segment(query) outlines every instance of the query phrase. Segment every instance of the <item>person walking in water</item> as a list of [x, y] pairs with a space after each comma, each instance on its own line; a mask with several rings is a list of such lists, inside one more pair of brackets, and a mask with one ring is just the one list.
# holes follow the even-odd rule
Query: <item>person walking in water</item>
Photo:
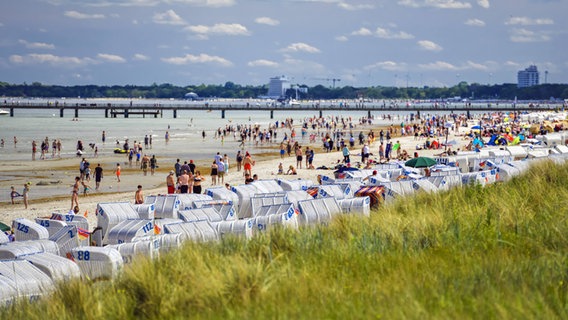
[[116, 175], [118, 182], [120, 182], [121, 168], [119, 163], [118, 162], [116, 168], [114, 172]]

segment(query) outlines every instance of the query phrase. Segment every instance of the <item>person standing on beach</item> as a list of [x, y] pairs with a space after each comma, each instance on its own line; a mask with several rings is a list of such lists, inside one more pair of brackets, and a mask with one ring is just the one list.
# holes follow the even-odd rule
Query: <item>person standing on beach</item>
[[241, 152], [240, 149], [237, 153], [236, 158], [237, 167], [237, 171], [240, 172], [242, 167], [243, 157]]
[[166, 178], [167, 192], [169, 194], [174, 194], [175, 192], [175, 180], [174, 175], [175, 177], [175, 172], [172, 170]]
[[101, 139], [103, 144], [105, 143], [106, 139], [106, 132], [104, 131], [102, 131], [102, 135]]
[[302, 168], [303, 153], [301, 147], [302, 146], [297, 146], [295, 150], [295, 152], [297, 163], [297, 168], [300, 169]]
[[226, 176], [229, 172], [229, 158], [227, 154], [224, 154], [223, 158], [224, 166], [225, 164], [225, 169], [224, 171]]
[[178, 178], [178, 183], [180, 187], [180, 193], [185, 194], [183, 193], [188, 193], [189, 189], [189, 180], [190, 178], [187, 170], [183, 170], [181, 175]]
[[34, 161], [36, 160], [37, 144], [35, 140], [33, 140], [32, 143], [32, 160]]
[[96, 190], [98, 191], [100, 187], [100, 183], [103, 177], [103, 169], [99, 163], [95, 169], [95, 174]]
[[73, 209], [76, 205], [77, 207], [79, 206], [78, 199], [78, 194], [81, 182], [80, 184], [80, 182], [81, 178], [78, 176], [76, 177], [75, 178], [75, 182], [72, 187], [72, 191], [71, 206], [70, 210], [74, 210]]
[[25, 209], [28, 209], [28, 203], [30, 187], [30, 183], [29, 182], [25, 184], [24, 185], [23, 194], [22, 194], [24, 206], [25, 206]]
[[143, 172], [144, 176], [146, 176], [150, 161], [150, 158], [145, 154], [142, 158], [141, 164], [141, 168]]
[[176, 178], [180, 176], [181, 174], [181, 166], [182, 166], [180, 162], [180, 161], [179, 157], [174, 165], [174, 169]]
[[202, 190], [202, 188], [201, 183], [206, 179], [201, 175], [200, 171], [196, 171], [194, 176], [193, 177], [193, 190], [192, 190], [194, 194], [201, 194]]
[[137, 191], [135, 193], [135, 204], [143, 204], [144, 202], [144, 197], [141, 184], [137, 186]]
[[213, 186], [216, 185], [217, 181], [218, 170], [218, 166], [215, 160], [212, 162], [211, 169], [211, 174], [212, 184]]
[[196, 166], [193, 160], [190, 160], [189, 164], [187, 165], [188, 167], [188, 173], [191, 173], [192, 175], [196, 172], [195, 171]]
[[116, 168], [114, 172], [116, 175], [118, 182], [120, 182], [121, 169], [120, 164], [121, 163], [117, 163], [117, 164]]
[[13, 139], [14, 143], [14, 148], [18, 147], [17, 146], [17, 143], [18, 141], [16, 136], [15, 135]]
[[245, 157], [243, 161], [244, 174], [246, 175], [248, 172], [249, 176], [252, 175], [252, 167], [255, 163], [255, 162], [252, 158], [249, 152], [247, 151], [245, 155]]

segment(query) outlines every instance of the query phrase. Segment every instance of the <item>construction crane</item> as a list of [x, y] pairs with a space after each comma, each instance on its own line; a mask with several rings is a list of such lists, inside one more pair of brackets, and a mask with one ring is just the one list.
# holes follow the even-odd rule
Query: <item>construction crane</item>
[[336, 88], [335, 87], [336, 82], [340, 82], [342, 80], [338, 78], [312, 78], [312, 80], [316, 80], [332, 82], [332, 88]]

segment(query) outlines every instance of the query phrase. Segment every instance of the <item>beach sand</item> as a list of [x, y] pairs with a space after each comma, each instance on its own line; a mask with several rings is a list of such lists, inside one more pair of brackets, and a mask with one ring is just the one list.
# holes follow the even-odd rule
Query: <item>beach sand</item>
[[[71, 158], [40, 160], [24, 162], [4, 162], [0, 169], [0, 189], [6, 193], [0, 199], [0, 221], [10, 225], [15, 218], [26, 218], [32, 220], [38, 217], [50, 216], [52, 212], [67, 213], [71, 207], [71, 193], [74, 177], [79, 175], [80, 156]], [[170, 159], [166, 154], [158, 157], [159, 167], [154, 175], [144, 175], [140, 169], [128, 168], [125, 155], [109, 155], [96, 158], [86, 157], [93, 169], [100, 162], [104, 169], [104, 177], [102, 181], [100, 191], [95, 191], [94, 177], [89, 184], [92, 188], [87, 196], [79, 195], [80, 214], [87, 214], [91, 230], [97, 225], [95, 212], [98, 203], [123, 201], [134, 203], [134, 195], [137, 185], [143, 185], [144, 196], [167, 193], [165, 180], [170, 170], [173, 170], [175, 159]], [[296, 160], [294, 155], [281, 159], [279, 155], [279, 143], [273, 143], [267, 148], [255, 148], [251, 154], [256, 163], [251, 172], [261, 179], [308, 179], [317, 184], [317, 175], [333, 176], [333, 170], [305, 169], [305, 155], [302, 169], [297, 170], [298, 175], [277, 175], [278, 165], [282, 161], [285, 173], [290, 164], [296, 167]], [[424, 143], [425, 139], [418, 141], [414, 140], [414, 136], [393, 136], [392, 142], [400, 141], [402, 150], [406, 150], [411, 157], [417, 152], [422, 156], [433, 156], [441, 153], [445, 149], [429, 150], [416, 150], [416, 145]], [[314, 166], [333, 168], [343, 157], [341, 152], [324, 152], [318, 139], [318, 145], [306, 145], [315, 148]], [[24, 183], [31, 182], [29, 206], [26, 210], [21, 197], [16, 199], [16, 204], [12, 205], [9, 198], [10, 186], [15, 186], [16, 190], [21, 193]], [[235, 186], [244, 183], [242, 172], [237, 172], [234, 155], [229, 155], [230, 164], [229, 174], [225, 176], [225, 182]], [[458, 128], [458, 132], [450, 131], [447, 141], [454, 140], [459, 144], [452, 146], [452, 150], [463, 147], [470, 142], [462, 136], [468, 128]], [[376, 127], [357, 128], [357, 133], [361, 130], [365, 133], [372, 129], [377, 139], [370, 145], [371, 159], [378, 160], [379, 132], [380, 128]], [[204, 190], [212, 186], [209, 174], [210, 162], [196, 163], [207, 180], [202, 185]], [[362, 146], [357, 143], [350, 149], [352, 165], [360, 160], [360, 153]], [[117, 162], [121, 164], [122, 169], [121, 182], [118, 182], [113, 172]], [[212, 153], [211, 162], [215, 158]], [[439, 142], [445, 142], [443, 137]], [[298, 140], [303, 147], [302, 140]], [[218, 182], [217, 186], [224, 185]], [[189, 159], [181, 159], [182, 162]]]

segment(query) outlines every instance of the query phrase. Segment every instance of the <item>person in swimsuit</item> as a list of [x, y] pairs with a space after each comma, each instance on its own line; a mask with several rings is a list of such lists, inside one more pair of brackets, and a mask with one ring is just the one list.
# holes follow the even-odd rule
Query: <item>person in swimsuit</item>
[[212, 165], [211, 166], [211, 173], [212, 185], [216, 185], [218, 172], [218, 166], [216, 162], [217, 161], [213, 161]]
[[202, 192], [202, 188], [201, 183], [206, 179], [201, 175], [200, 171], [196, 171], [194, 176], [193, 179], [193, 193], [198, 194], [199, 194]]
[[187, 170], [183, 170], [181, 175], [178, 178], [178, 183], [180, 186], [180, 193], [188, 193], [189, 191], [189, 181], [190, 177], [188, 174]]
[[81, 180], [79, 176], [78, 176], [76, 177], [75, 178], [75, 183], [73, 184], [72, 191], [71, 206], [70, 210], [74, 210], [72, 209], [76, 206], [79, 206], [78, 199], [78, 194], [80, 186], [80, 180]]
[[116, 168], [115, 172], [118, 182], [120, 182], [121, 168], [119, 163], [118, 162]]
[[169, 174], [166, 179], [167, 189], [167, 193], [170, 194], [174, 194], [175, 192], [175, 181], [174, 177], [175, 175], [175, 171], [171, 170]]
[[243, 161], [244, 174], [246, 175], [248, 173], [250, 176], [251, 174], [252, 166], [256, 163], [254, 162], [256, 161], [252, 160], [251, 156], [247, 150], [245, 157]]
[[135, 204], [143, 204], [144, 202], [144, 196], [142, 190], [142, 186], [140, 185], [137, 186], [137, 191], [135, 193]]

